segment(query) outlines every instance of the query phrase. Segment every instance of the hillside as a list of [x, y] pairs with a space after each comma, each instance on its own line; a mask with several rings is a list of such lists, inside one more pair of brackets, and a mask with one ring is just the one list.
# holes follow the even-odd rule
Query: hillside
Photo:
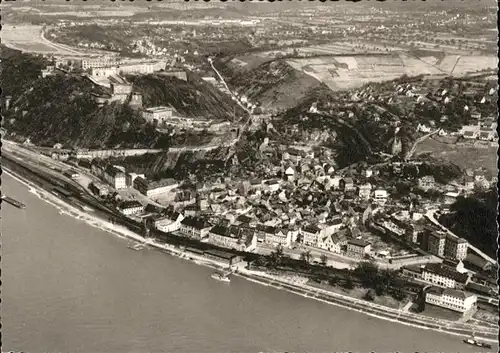
[[20, 96], [5, 115], [5, 126], [8, 130], [29, 138], [32, 143], [43, 146], [52, 146], [58, 142], [68, 147], [102, 148], [107, 147], [168, 147], [168, 138], [161, 136], [152, 125], [146, 124], [138, 114], [126, 106], [116, 102], [99, 108], [91, 98], [92, 85], [85, 79], [75, 76], [56, 75], [35, 81], [27, 92]]
[[25, 91], [27, 85], [38, 79], [42, 69], [48, 64], [48, 61], [41, 56], [34, 56], [22, 54], [21, 52], [8, 48], [3, 45], [0, 45], [0, 50], [2, 62], [1, 69], [2, 83], [1, 81], [2, 95], [5, 96], [12, 96], [14, 99]]
[[234, 116], [241, 117], [248, 114], [230, 98], [230, 96], [223, 94], [214, 87], [198, 78], [194, 74], [190, 74], [189, 82], [172, 77], [158, 75], [136, 76], [127, 77], [134, 84], [134, 90], [143, 93], [143, 103], [145, 107], [170, 105], [175, 108], [177, 112], [185, 116], [192, 117], [203, 117], [213, 119], [217, 119], [232, 120]]
[[230, 78], [228, 82], [229, 86], [241, 94], [246, 96], [253, 102], [258, 102], [265, 108], [285, 109], [293, 107], [297, 101], [305, 97], [308, 92], [321, 84], [318, 80], [300, 71], [295, 70], [283, 60], [265, 62], [252, 69], [246, 70], [235, 70], [230, 68], [229, 65], [223, 71], [226, 76]]
[[[30, 138], [31, 143], [50, 147], [59, 142], [68, 147], [95, 148], [113, 147], [122, 148], [154, 147], [161, 148], [180, 143], [186, 139], [184, 135], [167, 136], [156, 131], [154, 126], [147, 124], [142, 118], [140, 112], [134, 112], [126, 105], [116, 102], [99, 107], [93, 102], [92, 93], [99, 90], [87, 80], [77, 75], [61, 74], [40, 78], [41, 69], [47, 64], [45, 60], [13, 50], [7, 49], [2, 51], [3, 57], [2, 87], [4, 95], [12, 96], [9, 110], [4, 111], [4, 125], [7, 130], [21, 136]], [[150, 75], [141, 77], [130, 77], [134, 85], [134, 90], [143, 93], [144, 107], [170, 105], [176, 109], [179, 114], [190, 117], [204, 117], [210, 119], [232, 120], [234, 116], [241, 117], [247, 114], [227, 96], [193, 74], [188, 82], [171, 77]]]
[[[276, 131], [274, 138], [285, 144], [293, 144], [296, 139], [303, 139], [304, 134], [317, 134], [326, 133], [329, 138], [310, 142], [331, 148], [335, 159], [340, 167], [345, 167], [353, 163], [370, 160], [374, 162], [378, 161], [380, 153], [392, 153], [392, 145], [395, 130], [391, 123], [392, 118], [389, 113], [381, 113], [379, 122], [373, 119], [373, 114], [377, 111], [375, 107], [368, 104], [357, 105], [345, 104], [343, 96], [338, 93], [332, 91], [324, 84], [311, 91], [295, 106], [279, 115], [273, 123]], [[416, 130], [405, 122], [401, 127], [397, 135], [402, 144], [402, 151], [406, 151], [416, 138]], [[311, 112], [310, 108], [316, 106], [316, 112]], [[350, 112], [353, 117], [348, 117]]]
[[459, 198], [455, 203], [450, 206], [451, 213], [444, 215], [440, 218], [440, 222], [451, 229], [454, 233], [466, 239], [472, 244], [490, 256], [496, 257], [498, 232], [497, 229], [497, 207], [498, 195], [495, 189], [480, 193], [473, 197], [463, 198]]

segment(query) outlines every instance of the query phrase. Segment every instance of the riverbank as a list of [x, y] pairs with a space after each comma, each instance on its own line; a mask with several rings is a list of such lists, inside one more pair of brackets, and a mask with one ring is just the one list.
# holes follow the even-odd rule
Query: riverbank
[[[459, 328], [455, 323], [442, 321], [438, 322], [412, 314], [404, 314], [396, 310], [355, 299], [302, 284], [293, 283], [282, 278], [258, 271], [251, 271], [239, 265], [235, 275], [257, 283], [270, 286], [330, 304], [367, 314], [374, 317], [411, 326], [464, 336], [470, 335], [472, 331], [469, 325], [462, 324]], [[118, 236], [142, 243], [172, 255], [192, 261], [199, 265], [223, 270], [224, 265], [201, 256], [183, 251], [171, 245], [161, 243], [152, 239], [147, 239], [133, 232], [122, 226], [110, 223], [94, 215], [88, 214], [65, 202], [49, 192], [44, 190], [28, 180], [11, 172], [5, 172], [28, 187], [30, 191], [59, 210], [61, 214], [66, 214], [84, 221], [90, 225]], [[485, 332], [480, 339], [494, 342], [496, 340], [490, 337], [490, 332]], [[481, 332], [476, 329], [476, 334]]]

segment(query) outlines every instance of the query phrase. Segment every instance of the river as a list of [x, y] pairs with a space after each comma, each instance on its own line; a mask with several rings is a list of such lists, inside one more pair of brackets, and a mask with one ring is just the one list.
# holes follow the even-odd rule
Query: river
[[128, 241], [65, 215], [30, 192], [26, 186], [3, 173], [1, 191], [27, 204], [27, 209], [21, 210], [2, 203], [2, 351], [47, 352], [104, 352], [108, 353], [175, 352], [274, 352], [278, 351], [317, 352], [351, 351], [362, 352], [472, 352], [478, 349], [464, 345], [459, 337], [389, 322], [257, 284], [235, 277], [229, 285], [210, 279], [211, 270], [155, 250], [134, 251], [127, 248]]

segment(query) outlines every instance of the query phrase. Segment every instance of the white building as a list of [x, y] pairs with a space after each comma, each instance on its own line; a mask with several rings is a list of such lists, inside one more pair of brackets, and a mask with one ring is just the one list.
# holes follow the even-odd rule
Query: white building
[[156, 122], [160, 124], [166, 122], [170, 119], [172, 118], [173, 110], [174, 109], [170, 107], [161, 106], [157, 107], [153, 107], [144, 109], [142, 115], [145, 120], [149, 122]]
[[119, 211], [128, 216], [130, 215], [137, 214], [143, 212], [145, 208], [144, 207], [140, 202], [136, 201], [125, 201], [120, 205], [118, 207]]
[[312, 225], [307, 226], [303, 227], [300, 230], [301, 240], [303, 244], [307, 246], [318, 247], [319, 243], [319, 239], [321, 230], [316, 226]]
[[176, 231], [180, 229], [180, 225], [184, 217], [181, 213], [175, 212], [170, 212], [165, 215], [155, 220], [154, 224], [156, 229], [163, 232], [167, 233]]
[[178, 182], [173, 179], [169, 178], [158, 181], [149, 181], [141, 177], [137, 177], [133, 183], [135, 189], [136, 189], [144, 195], [148, 197], [156, 196], [168, 193], [172, 191], [179, 186]]
[[276, 179], [272, 179], [265, 182], [265, 186], [267, 190], [271, 192], [275, 192], [279, 190], [280, 188], [280, 180]]
[[369, 253], [371, 249], [371, 244], [362, 240], [358, 239], [352, 239], [347, 242], [347, 253], [349, 256], [358, 257], [364, 257], [364, 255]]
[[83, 70], [85, 70], [93, 68], [99, 68], [117, 66], [119, 63], [116, 58], [110, 57], [101, 57], [97, 58], [83, 59], [81, 62], [81, 66]]
[[467, 257], [468, 243], [466, 239], [450, 236], [452, 235], [447, 235], [445, 243], [444, 252], [444, 256], [450, 258], [458, 260], [463, 260]]
[[274, 246], [282, 245], [280, 246], [284, 247], [290, 247], [292, 241], [294, 237], [293, 235], [294, 231], [285, 229], [276, 229], [276, 231], [272, 233], [265, 233], [265, 243]]
[[380, 189], [378, 189], [374, 191], [374, 202], [380, 205], [384, 205], [387, 201], [388, 197], [388, 193], [386, 190]]
[[211, 229], [211, 225], [203, 220], [193, 217], [186, 217], [180, 222], [180, 226], [179, 230], [184, 236], [194, 237], [198, 239], [202, 239], [208, 237], [210, 229]]
[[358, 195], [361, 199], [366, 200], [368, 200], [369, 199], [371, 194], [372, 186], [370, 183], [367, 183], [360, 186], [359, 185]]
[[422, 280], [442, 287], [451, 288], [455, 288], [460, 285], [462, 286], [466, 284], [469, 280], [469, 276], [466, 274], [460, 273], [453, 268], [450, 268], [442, 264], [427, 264], [422, 271]]
[[117, 190], [123, 189], [127, 188], [126, 180], [126, 176], [124, 172], [116, 167], [111, 165], [108, 165], [105, 170], [104, 173], [104, 178], [111, 186]]
[[426, 303], [442, 307], [458, 312], [465, 313], [474, 308], [477, 302], [477, 296], [469, 293], [452, 289], [447, 289], [436, 287], [430, 287], [426, 293], [425, 298]]

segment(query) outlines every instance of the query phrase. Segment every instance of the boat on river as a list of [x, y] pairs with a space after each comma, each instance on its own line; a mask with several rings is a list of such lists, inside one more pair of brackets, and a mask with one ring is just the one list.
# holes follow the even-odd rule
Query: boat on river
[[491, 349], [489, 348], [493, 347], [490, 344], [483, 342], [478, 341], [474, 336], [475, 335], [472, 335], [468, 338], [463, 340], [464, 343], [478, 347]]
[[26, 208], [26, 205], [19, 201], [12, 198], [8, 196], [2, 195], [1, 198], [4, 201], [18, 208], [22, 209]]
[[222, 282], [229, 283], [230, 283], [230, 279], [229, 276], [216, 272], [211, 275], [212, 278]]
[[138, 251], [144, 249], [145, 245], [141, 243], [135, 243], [137, 244], [129, 245], [128, 248], [136, 251]]

